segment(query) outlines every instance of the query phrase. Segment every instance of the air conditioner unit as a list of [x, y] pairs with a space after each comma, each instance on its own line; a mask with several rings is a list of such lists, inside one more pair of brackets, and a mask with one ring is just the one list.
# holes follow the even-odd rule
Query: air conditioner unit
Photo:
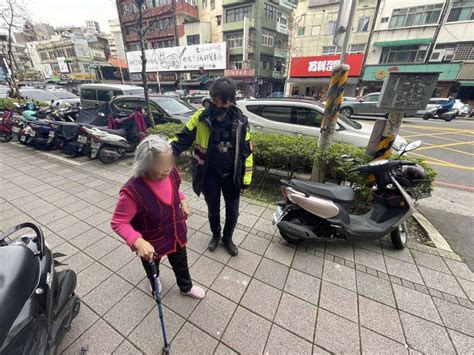
[[453, 50], [446, 50], [443, 58], [443, 61], [452, 61], [454, 59], [455, 55], [455, 51]]
[[430, 60], [432, 62], [439, 62], [443, 61], [443, 59], [445, 55], [445, 50], [434, 50], [432, 54]]

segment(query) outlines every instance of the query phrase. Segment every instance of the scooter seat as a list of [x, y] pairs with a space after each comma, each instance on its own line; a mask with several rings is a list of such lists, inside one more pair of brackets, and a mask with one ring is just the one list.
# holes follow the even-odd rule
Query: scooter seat
[[0, 344], [3, 344], [5, 338], [9, 332], [11, 327], [35, 288], [39, 277], [39, 262], [38, 258], [34, 256], [33, 252], [25, 246], [17, 245], [0, 247], [0, 329]]
[[125, 129], [111, 129], [107, 127], [97, 126], [96, 128], [100, 129], [102, 131], [117, 135], [124, 137], [125, 137], [127, 133]]
[[312, 195], [321, 197], [332, 200], [332, 201], [346, 203], [355, 201], [356, 194], [351, 187], [338, 185], [335, 184], [311, 182], [299, 180], [292, 180], [292, 182], [295, 186], [305, 190]]

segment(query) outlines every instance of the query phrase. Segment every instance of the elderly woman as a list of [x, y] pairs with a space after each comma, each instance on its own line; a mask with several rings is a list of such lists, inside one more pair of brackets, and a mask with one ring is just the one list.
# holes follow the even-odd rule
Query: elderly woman
[[184, 195], [179, 191], [181, 180], [180, 176], [175, 166], [171, 148], [166, 139], [153, 135], [144, 139], [137, 147], [133, 169], [133, 175], [125, 184], [120, 191], [119, 199], [111, 223], [113, 230], [125, 240], [141, 259], [153, 290], [154, 288], [149, 262], [153, 257], [158, 264], [161, 257], [167, 255], [176, 277], [177, 283], [182, 295], [200, 299], [204, 297], [205, 293], [203, 289], [197, 286], [193, 286], [188, 268], [186, 247], [187, 239], [187, 231], [186, 222], [189, 212]]

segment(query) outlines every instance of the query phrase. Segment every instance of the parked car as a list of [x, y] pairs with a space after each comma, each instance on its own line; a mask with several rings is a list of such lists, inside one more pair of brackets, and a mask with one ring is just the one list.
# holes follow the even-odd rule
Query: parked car
[[[431, 98], [428, 103], [425, 109], [417, 111], [417, 116], [425, 116], [426, 112], [427, 112], [431, 111], [434, 107], [448, 101], [450, 99], [446, 98]], [[456, 111], [456, 116], [465, 116], [469, 114], [470, 109], [469, 105], [465, 104], [460, 100], [456, 98], [453, 108], [454, 111]]]
[[270, 98], [283, 98], [284, 96], [283, 92], [273, 92], [266, 97]]
[[188, 103], [201, 103], [202, 99], [207, 96], [209, 96], [209, 91], [205, 90], [197, 90], [192, 92], [191, 92], [185, 97], [185, 101]]
[[[243, 100], [237, 102], [237, 105], [248, 118], [252, 131], [274, 134], [280, 134], [302, 136], [312, 136], [319, 137], [320, 133], [320, 126], [324, 113], [324, 109], [311, 100], [289, 99], [270, 99]], [[338, 142], [342, 142], [359, 147], [367, 147], [372, 130], [372, 126], [367, 124], [358, 122], [344, 116], [340, 115], [337, 121], [337, 126], [334, 139]], [[399, 136], [397, 136], [394, 146], [397, 150], [404, 144], [406, 144], [406, 140]]]
[[[211, 101], [211, 97], [208, 95], [204, 97], [203, 97], [201, 101], [201, 103], [203, 107], [207, 107], [210, 105]], [[236, 101], [245, 99], [245, 95], [242, 91], [238, 90], [237, 89], [236, 96]], [[249, 96], [249, 98], [254, 98], [250, 96]]]
[[57, 102], [61, 102], [61, 101], [57, 96], [52, 93], [45, 90], [33, 88], [22, 88], [18, 90], [20, 91], [19, 92], [22, 97], [28, 101], [34, 100], [37, 101], [42, 102], [49, 105], [52, 104], [56, 106]]
[[[380, 92], [368, 94], [360, 98], [353, 100], [349, 99], [342, 102], [339, 113], [347, 117], [374, 117], [372, 118], [381, 117], [388, 117], [389, 110], [382, 108], [377, 107], [377, 104], [380, 97]], [[406, 112], [404, 115], [408, 117], [413, 116], [417, 113], [414, 111], [412, 112]]]
[[144, 91], [143, 87], [130, 85], [108, 84], [83, 84], [80, 89], [80, 94], [81, 104], [83, 108], [93, 108], [99, 106], [105, 102], [109, 102], [113, 97], [123, 95], [144, 95]]
[[[187, 122], [192, 115], [196, 110], [194, 107], [181, 100], [173, 97], [161, 95], [150, 95], [151, 110], [155, 123], [159, 124], [166, 123], [182, 123]], [[110, 101], [110, 108], [115, 115], [122, 116], [127, 116], [135, 111], [138, 105], [145, 109], [145, 100], [143, 95], [122, 95], [114, 98]]]
[[49, 90], [47, 91], [51, 93], [57, 97], [63, 102], [65, 102], [73, 106], [77, 106], [81, 102], [80, 98], [76, 95], [63, 89], [61, 90]]

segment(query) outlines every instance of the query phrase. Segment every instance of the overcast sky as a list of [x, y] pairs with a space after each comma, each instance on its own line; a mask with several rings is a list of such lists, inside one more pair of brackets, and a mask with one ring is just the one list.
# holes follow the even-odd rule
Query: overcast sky
[[99, 22], [101, 30], [105, 32], [109, 32], [108, 19], [118, 19], [115, 0], [30, 0], [25, 1], [28, 14], [33, 23], [48, 23], [54, 27], [58, 26], [73, 25], [85, 26], [85, 20], [95, 20]]

